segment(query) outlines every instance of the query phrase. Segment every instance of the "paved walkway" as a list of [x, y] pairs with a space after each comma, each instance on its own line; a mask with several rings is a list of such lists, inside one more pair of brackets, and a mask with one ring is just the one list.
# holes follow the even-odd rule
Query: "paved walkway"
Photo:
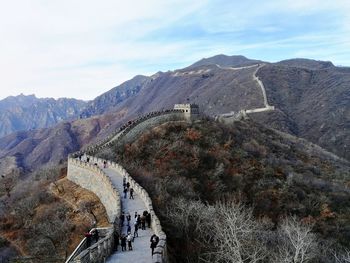
[[[117, 252], [112, 255], [108, 258], [107, 263], [117, 262], [120, 263], [126, 262], [143, 263], [147, 263], [152, 262], [152, 259], [150, 245], [150, 239], [153, 233], [153, 230], [146, 227], [146, 230], [138, 230], [139, 237], [135, 237], [133, 244], [133, 251], [121, 251], [120, 245]], [[129, 198], [129, 193], [126, 199], [124, 198], [123, 189], [123, 177], [115, 170], [111, 168], [103, 169], [111, 179], [114, 184], [121, 195], [122, 205], [122, 210], [125, 214], [130, 213], [131, 217], [132, 235], [134, 232], [134, 227], [133, 227], [135, 220], [134, 215], [136, 211], [138, 214], [142, 214], [143, 211], [147, 210], [144, 203], [138, 195], [134, 191], [134, 200]], [[125, 220], [123, 229], [121, 233], [126, 233], [127, 229], [127, 221]]]

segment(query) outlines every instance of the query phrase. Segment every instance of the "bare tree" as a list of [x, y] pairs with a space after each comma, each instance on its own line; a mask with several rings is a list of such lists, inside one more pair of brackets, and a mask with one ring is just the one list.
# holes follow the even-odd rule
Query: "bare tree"
[[223, 203], [221, 201], [214, 206], [216, 215], [210, 222], [205, 229], [201, 228], [202, 232], [213, 231], [212, 239], [209, 239], [209, 245], [212, 244], [213, 250], [202, 255], [201, 260], [205, 262], [234, 262], [241, 263], [250, 262], [254, 263], [263, 261], [266, 257], [267, 253], [264, 241], [260, 236], [264, 232], [265, 224], [259, 222], [254, 219], [252, 214], [252, 210], [245, 207], [241, 204], [233, 201]]
[[348, 250], [343, 251], [345, 252], [339, 253], [334, 253], [334, 255], [335, 263], [350, 263], [350, 251]]
[[310, 262], [316, 257], [318, 244], [316, 238], [315, 234], [311, 233], [312, 225], [306, 224], [302, 224], [298, 221], [296, 217], [286, 217], [282, 222], [282, 223], [278, 230], [279, 241], [278, 250], [275, 256], [274, 262], [289, 263], [297, 263]]

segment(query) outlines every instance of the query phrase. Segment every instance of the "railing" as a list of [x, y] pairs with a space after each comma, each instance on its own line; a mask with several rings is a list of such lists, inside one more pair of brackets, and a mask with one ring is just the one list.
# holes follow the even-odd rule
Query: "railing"
[[114, 231], [113, 227], [107, 227], [103, 228], [94, 228], [90, 230], [91, 235], [96, 229], [99, 234], [99, 240], [95, 243], [88, 247], [87, 246], [87, 237], [83, 238], [77, 247], [73, 252], [69, 258], [64, 263], [72, 263], [95, 262], [104, 262], [107, 257], [113, 253], [114, 241], [114, 237], [113, 235]]

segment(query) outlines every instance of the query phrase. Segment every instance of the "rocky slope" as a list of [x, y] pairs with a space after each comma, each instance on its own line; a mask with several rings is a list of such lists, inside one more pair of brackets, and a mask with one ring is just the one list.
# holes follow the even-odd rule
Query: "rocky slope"
[[269, 103], [275, 106], [278, 110], [267, 114], [260, 114], [253, 117], [257, 120], [270, 125], [280, 130], [284, 130], [297, 136], [302, 137], [350, 160], [350, 150], [348, 147], [350, 144], [350, 90], [349, 86], [350, 80], [350, 71], [345, 68], [337, 68], [326, 62], [320, 62], [318, 66], [313, 62], [307, 69], [305, 63], [299, 66], [282, 63], [283, 67], [279, 63], [267, 65], [258, 72], [258, 75], [264, 83], [268, 97]]
[[64, 120], [74, 119], [78, 117], [80, 112], [85, 107], [86, 102], [74, 99], [61, 98], [56, 100], [51, 98], [47, 98], [41, 99], [37, 98], [33, 95], [26, 96], [24, 95], [20, 95], [15, 97], [8, 97], [0, 101], [0, 137], [4, 136], [13, 132], [23, 130], [28, 130], [48, 127]]
[[151, 81], [150, 77], [139, 75], [130, 80], [125, 82], [118, 86], [99, 96], [92, 101], [88, 103], [88, 104], [81, 113], [80, 115], [85, 118], [90, 116], [102, 114], [111, 111], [117, 107], [119, 103], [135, 95], [145, 86]]

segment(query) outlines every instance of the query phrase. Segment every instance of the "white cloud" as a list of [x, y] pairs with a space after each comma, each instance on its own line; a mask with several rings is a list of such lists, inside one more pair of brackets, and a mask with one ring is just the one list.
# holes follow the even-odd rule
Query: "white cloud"
[[[340, 59], [340, 55], [331, 52], [336, 46], [338, 53], [349, 47], [350, 29], [349, 0], [336, 0], [332, 1], [314, 0], [305, 1], [299, 0], [236, 1], [216, 0], [149, 0], [145, 1], [135, 0], [124, 1], [116, 0], [103, 0], [99, 1], [85, 0], [14, 0], [10, 1], [0, 0], [0, 53], [1, 91], [0, 98], [10, 95], [35, 93], [39, 96], [66, 96], [87, 99], [91, 99], [105, 91], [137, 74], [152, 74], [152, 71], [172, 69], [169, 65], [185, 65], [193, 62], [197, 59], [221, 53], [233, 54], [248, 53], [254, 50], [265, 50], [272, 47], [281, 48], [299, 48], [299, 54], [308, 54], [305, 46], [318, 47], [329, 43], [330, 46], [324, 54], [328, 54], [334, 58]], [[326, 10], [338, 15], [338, 32], [332, 32], [327, 36], [319, 36], [317, 31], [311, 35], [288, 36], [282, 39], [278, 38], [271, 40], [252, 41], [247, 44], [243, 39], [229, 39], [216, 42], [210, 39], [193, 38], [184, 40], [164, 41], [149, 38], [149, 34], [165, 28], [193, 24], [204, 29], [209, 35], [224, 32], [242, 32], [254, 30], [264, 33], [277, 33], [284, 30], [282, 25], [275, 25], [268, 17], [277, 14], [295, 14], [296, 20], [299, 15], [321, 12]], [[315, 48], [314, 56], [323, 48]]]

